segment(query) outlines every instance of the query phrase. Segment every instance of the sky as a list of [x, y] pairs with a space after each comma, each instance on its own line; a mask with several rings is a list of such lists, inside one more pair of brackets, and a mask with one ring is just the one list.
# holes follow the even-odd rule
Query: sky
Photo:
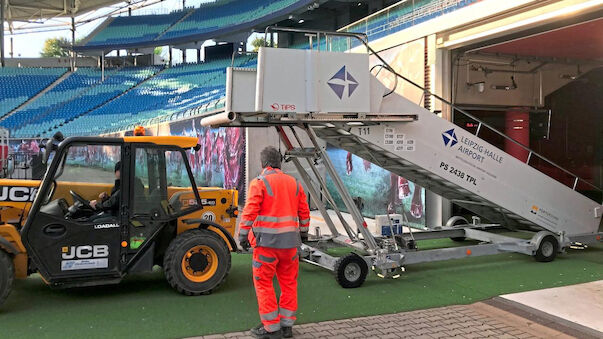
[[[9, 31], [5, 29], [5, 57], [10, 58], [11, 36], [13, 40], [13, 47], [14, 57], [23, 57], [32, 58], [39, 57], [44, 44], [45, 40], [49, 38], [60, 37], [71, 39], [71, 32], [68, 25], [63, 29], [56, 31], [36, 33], [19, 34], [11, 35]], [[183, 0], [165, 0], [156, 4], [149, 6], [137, 11], [133, 11], [133, 15], [150, 14], [160, 14], [169, 13], [170, 11], [182, 9]], [[105, 20], [104, 18], [77, 27], [76, 32], [76, 39], [85, 37], [97, 26]], [[200, 3], [215, 1], [213, 0], [186, 0], [186, 7], [198, 7]], [[93, 12], [85, 17], [94, 17], [108, 13], [111, 9], [105, 8]], [[60, 21], [69, 24], [71, 19], [65, 19]], [[40, 29], [45, 29], [43, 25]], [[55, 28], [46, 28], [50, 30]]]

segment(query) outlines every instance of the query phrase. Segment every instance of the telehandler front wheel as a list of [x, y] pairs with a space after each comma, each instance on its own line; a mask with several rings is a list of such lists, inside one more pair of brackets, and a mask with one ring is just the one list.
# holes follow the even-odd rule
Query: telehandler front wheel
[[14, 279], [14, 267], [13, 262], [10, 256], [4, 251], [0, 249], [0, 305], [2, 305], [10, 293], [11, 292]]
[[222, 284], [229, 272], [231, 265], [231, 257], [229, 249], [223, 239], [217, 233], [203, 229], [193, 229], [180, 234], [171, 242], [165, 254], [163, 266], [168, 283], [179, 292], [186, 295], [194, 295], [209, 294]]

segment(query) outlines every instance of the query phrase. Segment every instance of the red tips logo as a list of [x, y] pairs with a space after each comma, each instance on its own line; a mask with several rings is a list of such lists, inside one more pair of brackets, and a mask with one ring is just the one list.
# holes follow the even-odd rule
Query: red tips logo
[[296, 110], [296, 106], [293, 104], [283, 104], [273, 103], [273, 104], [269, 106], [274, 110], [272, 111], [289, 111], [293, 112]]

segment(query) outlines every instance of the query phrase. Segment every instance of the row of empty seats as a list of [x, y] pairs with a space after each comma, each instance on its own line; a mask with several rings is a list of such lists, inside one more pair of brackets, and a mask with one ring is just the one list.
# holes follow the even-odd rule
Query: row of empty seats
[[158, 72], [161, 68], [159, 65], [149, 67], [135, 67], [105, 71], [105, 78], [103, 82], [101, 71], [97, 69], [80, 68], [61, 83], [28, 106], [0, 122], [2, 126], [10, 128], [12, 137], [22, 137], [33, 136], [52, 129], [65, 123], [113, 99]]
[[137, 44], [160, 43], [169, 43], [175, 41], [181, 41], [186, 38], [197, 39], [210, 38], [217, 33], [226, 30], [246, 29], [258, 23], [293, 11], [306, 5], [311, 0], [228, 0], [202, 4], [199, 8], [183, 10], [164, 15], [148, 15], [110, 18], [106, 26], [94, 34], [81, 48], [84, 49], [92, 47], [133, 46]]
[[[54, 128], [42, 131], [39, 136], [50, 136], [59, 130], [68, 135], [97, 135], [113, 131], [121, 131], [127, 126], [143, 124], [154, 118], [163, 117], [170, 117], [176, 114], [192, 110], [197, 111], [201, 108], [211, 110], [219, 108], [225, 93], [226, 67], [230, 66], [232, 61], [228, 58], [202, 63], [186, 64], [166, 69], [122, 95], [91, 111]], [[255, 56], [241, 56], [234, 59], [234, 65], [240, 67], [247, 67], [256, 64]]]
[[67, 72], [67, 68], [25, 68], [3, 67], [0, 70], [0, 117], [2, 117], [24, 103], [54, 82]]

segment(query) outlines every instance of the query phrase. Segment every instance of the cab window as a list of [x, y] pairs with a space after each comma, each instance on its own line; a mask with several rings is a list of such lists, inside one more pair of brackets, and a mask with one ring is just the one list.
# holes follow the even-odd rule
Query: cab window
[[166, 217], [197, 206], [196, 196], [192, 190], [192, 184], [186, 164], [187, 159], [183, 156], [181, 151], [162, 148], [144, 147], [139, 147], [135, 150], [134, 191], [133, 211], [135, 215], [144, 216], [150, 216], [155, 218]]
[[110, 193], [114, 185], [120, 185], [116, 176], [115, 167], [121, 156], [121, 147], [117, 145], [72, 145], [67, 150], [55, 175], [56, 186], [51, 201], [57, 199], [64, 198], [73, 204], [69, 191], [72, 190], [88, 200], [96, 200], [101, 192]]

